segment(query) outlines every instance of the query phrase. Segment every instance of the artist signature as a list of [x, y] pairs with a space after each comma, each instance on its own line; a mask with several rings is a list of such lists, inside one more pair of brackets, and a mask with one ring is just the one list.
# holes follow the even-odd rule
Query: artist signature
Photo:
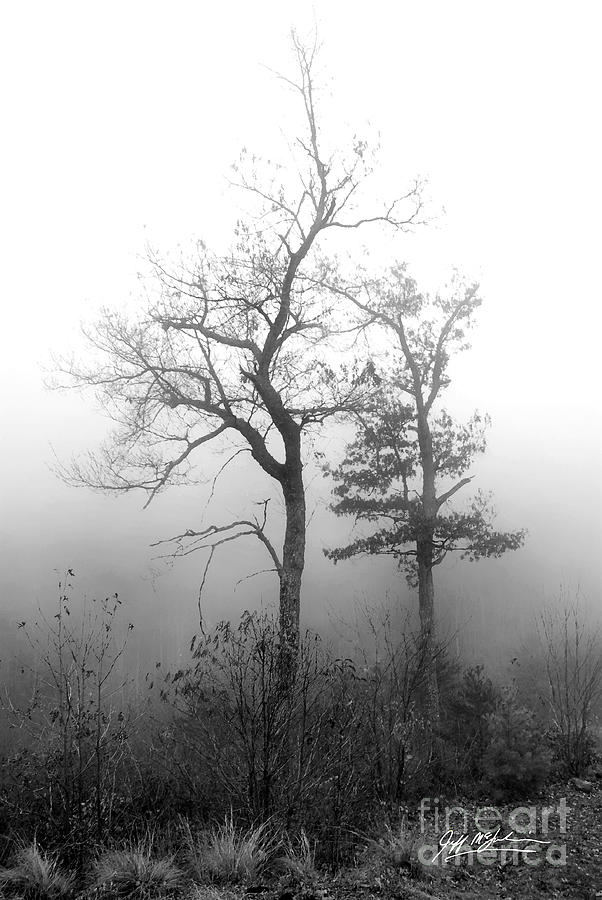
[[[439, 841], [440, 850], [431, 861], [435, 862], [441, 855], [446, 860], [454, 859], [475, 853], [482, 854], [488, 851], [498, 852], [503, 851], [526, 855], [536, 853], [539, 848], [531, 845], [549, 845], [549, 841], [537, 840], [531, 837], [520, 838], [514, 837], [514, 831], [500, 837], [501, 830], [499, 826], [496, 830], [488, 832], [477, 831], [472, 837], [467, 833], [461, 834], [458, 838], [454, 834], [454, 830], [450, 829], [442, 835]], [[522, 844], [530, 845], [522, 848]]]

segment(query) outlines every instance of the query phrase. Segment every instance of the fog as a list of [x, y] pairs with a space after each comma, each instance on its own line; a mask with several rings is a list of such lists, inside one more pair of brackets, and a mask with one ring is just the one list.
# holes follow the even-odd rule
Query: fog
[[[150, 544], [184, 530], [249, 514], [255, 502], [273, 496], [275, 541], [278, 535], [277, 492], [241, 459], [232, 466], [206, 509], [212, 477], [226, 458], [208, 449], [201, 464], [205, 484], [168, 490], [144, 510], [144, 495], [106, 496], [68, 487], [53, 475], [52, 464], [100, 445], [110, 425], [90, 395], [50, 393], [44, 386], [44, 368], [52, 368], [50, 354], [87, 354], [78, 326], [105, 305], [137, 307], [146, 241], [166, 252], [197, 237], [222, 245], [242, 207], [241, 197], [226, 181], [241, 146], [277, 156], [292, 121], [291, 96], [269, 70], [290, 71], [288, 28], [311, 28], [316, 17], [323, 46], [324, 102], [334, 134], [380, 135], [382, 163], [376, 181], [395, 192], [417, 174], [427, 177], [431, 223], [397, 241], [398, 253], [426, 283], [436, 284], [452, 264], [480, 281], [484, 301], [470, 350], [454, 361], [446, 406], [460, 417], [477, 408], [492, 415], [487, 454], [474, 466], [475, 486], [494, 492], [500, 527], [529, 529], [524, 550], [478, 564], [449, 560], [436, 573], [441, 618], [470, 656], [502, 662], [540, 605], [564, 590], [598, 611], [602, 579], [599, 368], [601, 141], [599, 114], [600, 65], [594, 4], [560, 4], [398, 3], [342, 4], [259, 3], [176, 4], [31, 5], [3, 10], [1, 63], [3, 83], [2, 211], [3, 289], [1, 376], [2, 440], [0, 450], [0, 587], [5, 628], [55, 600], [60, 573], [75, 569], [75, 596], [120, 593], [142, 653], [181, 652], [198, 620], [197, 600], [205, 559], [200, 555], [169, 565]], [[321, 550], [347, 538], [352, 523], [335, 519], [328, 509], [330, 484], [309, 464], [309, 508], [313, 513], [303, 591], [304, 623], [321, 629], [364, 600], [416, 603], [392, 561], [362, 560], [332, 566]], [[275, 577], [240, 580], [265, 565], [252, 540], [228, 545], [217, 554], [203, 597], [203, 613], [209, 623], [277, 598]], [[331, 456], [341, 453], [342, 430], [325, 426], [322, 437]]]

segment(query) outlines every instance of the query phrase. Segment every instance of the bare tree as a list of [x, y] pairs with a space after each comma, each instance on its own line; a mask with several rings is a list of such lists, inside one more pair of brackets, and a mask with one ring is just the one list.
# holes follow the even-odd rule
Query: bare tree
[[369, 367], [380, 388], [382, 397], [377, 412], [358, 416], [359, 425], [356, 440], [349, 445], [345, 461], [335, 470], [335, 512], [374, 524], [371, 532], [336, 550], [325, 551], [335, 561], [363, 553], [392, 555], [401, 561], [412, 584], [417, 583], [423, 651], [428, 664], [426, 714], [432, 721], [438, 717], [433, 569], [453, 550], [470, 559], [501, 555], [522, 545], [525, 532], [498, 532], [492, 526], [493, 513], [485, 495], [477, 494], [467, 512], [443, 510], [451, 499], [473, 479], [466, 475], [475, 455], [485, 449], [484, 429], [488, 419], [477, 414], [466, 424], [456, 423], [437, 403], [450, 380], [447, 371], [451, 354], [466, 347], [466, 332], [481, 301], [476, 286], [456, 283], [448, 294], [431, 297], [420, 292], [403, 265], [393, 268], [386, 277], [350, 286], [340, 280], [331, 282], [333, 292], [350, 300], [360, 314], [360, 327], [383, 329], [393, 351], [386, 374], [379, 375], [373, 362]]
[[159, 295], [134, 322], [116, 312], [108, 312], [86, 336], [104, 360], [91, 368], [66, 367], [76, 385], [97, 388], [119, 424], [108, 447], [62, 473], [69, 482], [109, 491], [143, 490], [151, 501], [166, 485], [186, 480], [202, 446], [231, 437], [236, 452], [247, 451], [263, 472], [278, 484], [284, 501], [286, 530], [280, 554], [266, 535], [266, 505], [261, 516], [182, 532], [176, 539], [176, 555], [202, 548], [210, 550], [246, 534], [257, 537], [267, 551], [271, 569], [278, 575], [281, 638], [292, 661], [298, 644], [301, 582], [304, 566], [306, 531], [306, 506], [303, 476], [303, 438], [307, 430], [334, 415], [363, 406], [371, 385], [364, 372], [349, 370], [342, 375], [325, 362], [333, 331], [328, 327], [336, 300], [324, 284], [330, 265], [317, 251], [323, 233], [342, 232], [375, 222], [403, 230], [417, 222], [421, 207], [419, 183], [414, 183], [400, 199], [367, 213], [359, 209], [355, 197], [368, 172], [365, 143], [355, 141], [347, 157], [323, 153], [318, 123], [313, 72], [316, 48], [308, 49], [293, 35], [298, 80], [282, 79], [301, 103], [305, 132], [295, 140], [297, 167], [291, 188], [291, 169], [276, 169], [272, 180], [240, 173], [240, 185], [260, 206], [259, 218], [238, 224], [234, 248], [224, 256], [213, 253], [201, 242], [194, 261], [175, 272], [155, 255], [150, 256]]

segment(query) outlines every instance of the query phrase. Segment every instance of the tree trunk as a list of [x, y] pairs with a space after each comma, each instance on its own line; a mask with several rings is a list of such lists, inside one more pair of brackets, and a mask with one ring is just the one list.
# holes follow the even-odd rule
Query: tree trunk
[[426, 538], [417, 542], [418, 580], [421, 650], [424, 675], [422, 695], [423, 699], [423, 712], [429, 725], [434, 725], [438, 722], [439, 714], [439, 697], [436, 668], [436, 635], [434, 609], [434, 594], [432, 552], [432, 539]]
[[[279, 609], [279, 630], [278, 689], [282, 706], [284, 732], [281, 753], [280, 776], [288, 794], [294, 783], [295, 751], [295, 683], [298, 666], [300, 639], [299, 629], [300, 619], [300, 595], [305, 556], [306, 524], [306, 508], [300, 451], [292, 466], [287, 452], [288, 471], [287, 477], [282, 483], [285, 505], [286, 521], [280, 578]], [[289, 795], [287, 819], [294, 813]]]
[[423, 694], [423, 711], [429, 727], [437, 724], [439, 716], [439, 700], [436, 667], [436, 637], [434, 608], [433, 559], [434, 525], [438, 511], [435, 486], [435, 465], [431, 433], [428, 421], [428, 414], [421, 400], [417, 402], [418, 436], [421, 455], [421, 464], [423, 479], [422, 504], [422, 520], [417, 538], [417, 551], [420, 627], [424, 670], [425, 676]]
[[295, 676], [299, 647], [300, 596], [305, 557], [306, 527], [306, 508], [300, 451], [290, 467], [289, 475], [283, 483], [283, 488], [286, 516], [286, 524], [282, 558], [282, 570], [280, 579], [279, 618], [281, 649], [281, 677], [284, 687], [290, 687]]

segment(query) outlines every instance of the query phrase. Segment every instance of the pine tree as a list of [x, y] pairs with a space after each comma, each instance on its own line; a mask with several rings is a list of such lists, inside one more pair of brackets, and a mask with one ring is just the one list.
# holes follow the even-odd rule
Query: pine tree
[[354, 440], [348, 445], [344, 460], [332, 472], [335, 482], [333, 510], [339, 515], [353, 515], [357, 523], [369, 523], [368, 530], [345, 546], [324, 551], [335, 562], [362, 554], [387, 554], [397, 558], [411, 585], [418, 587], [421, 636], [425, 662], [425, 712], [432, 721], [438, 719], [438, 695], [435, 664], [436, 648], [433, 571], [451, 551], [471, 560], [500, 555], [523, 545], [525, 531], [501, 532], [493, 527], [494, 514], [488, 495], [478, 491], [463, 510], [449, 508], [449, 501], [473, 479], [466, 475], [476, 455], [484, 452], [488, 417], [475, 413], [467, 423], [456, 422], [439, 404], [442, 393], [449, 384], [448, 365], [452, 354], [467, 347], [466, 335], [480, 301], [476, 285], [467, 286], [456, 280], [448, 294], [432, 296], [420, 292], [403, 265], [393, 268], [388, 277], [353, 288], [337, 285], [332, 288], [350, 299], [361, 314], [360, 328], [381, 328], [388, 342], [391, 356], [388, 374], [380, 373], [372, 360], [369, 364], [378, 395], [371, 412], [359, 416]]

